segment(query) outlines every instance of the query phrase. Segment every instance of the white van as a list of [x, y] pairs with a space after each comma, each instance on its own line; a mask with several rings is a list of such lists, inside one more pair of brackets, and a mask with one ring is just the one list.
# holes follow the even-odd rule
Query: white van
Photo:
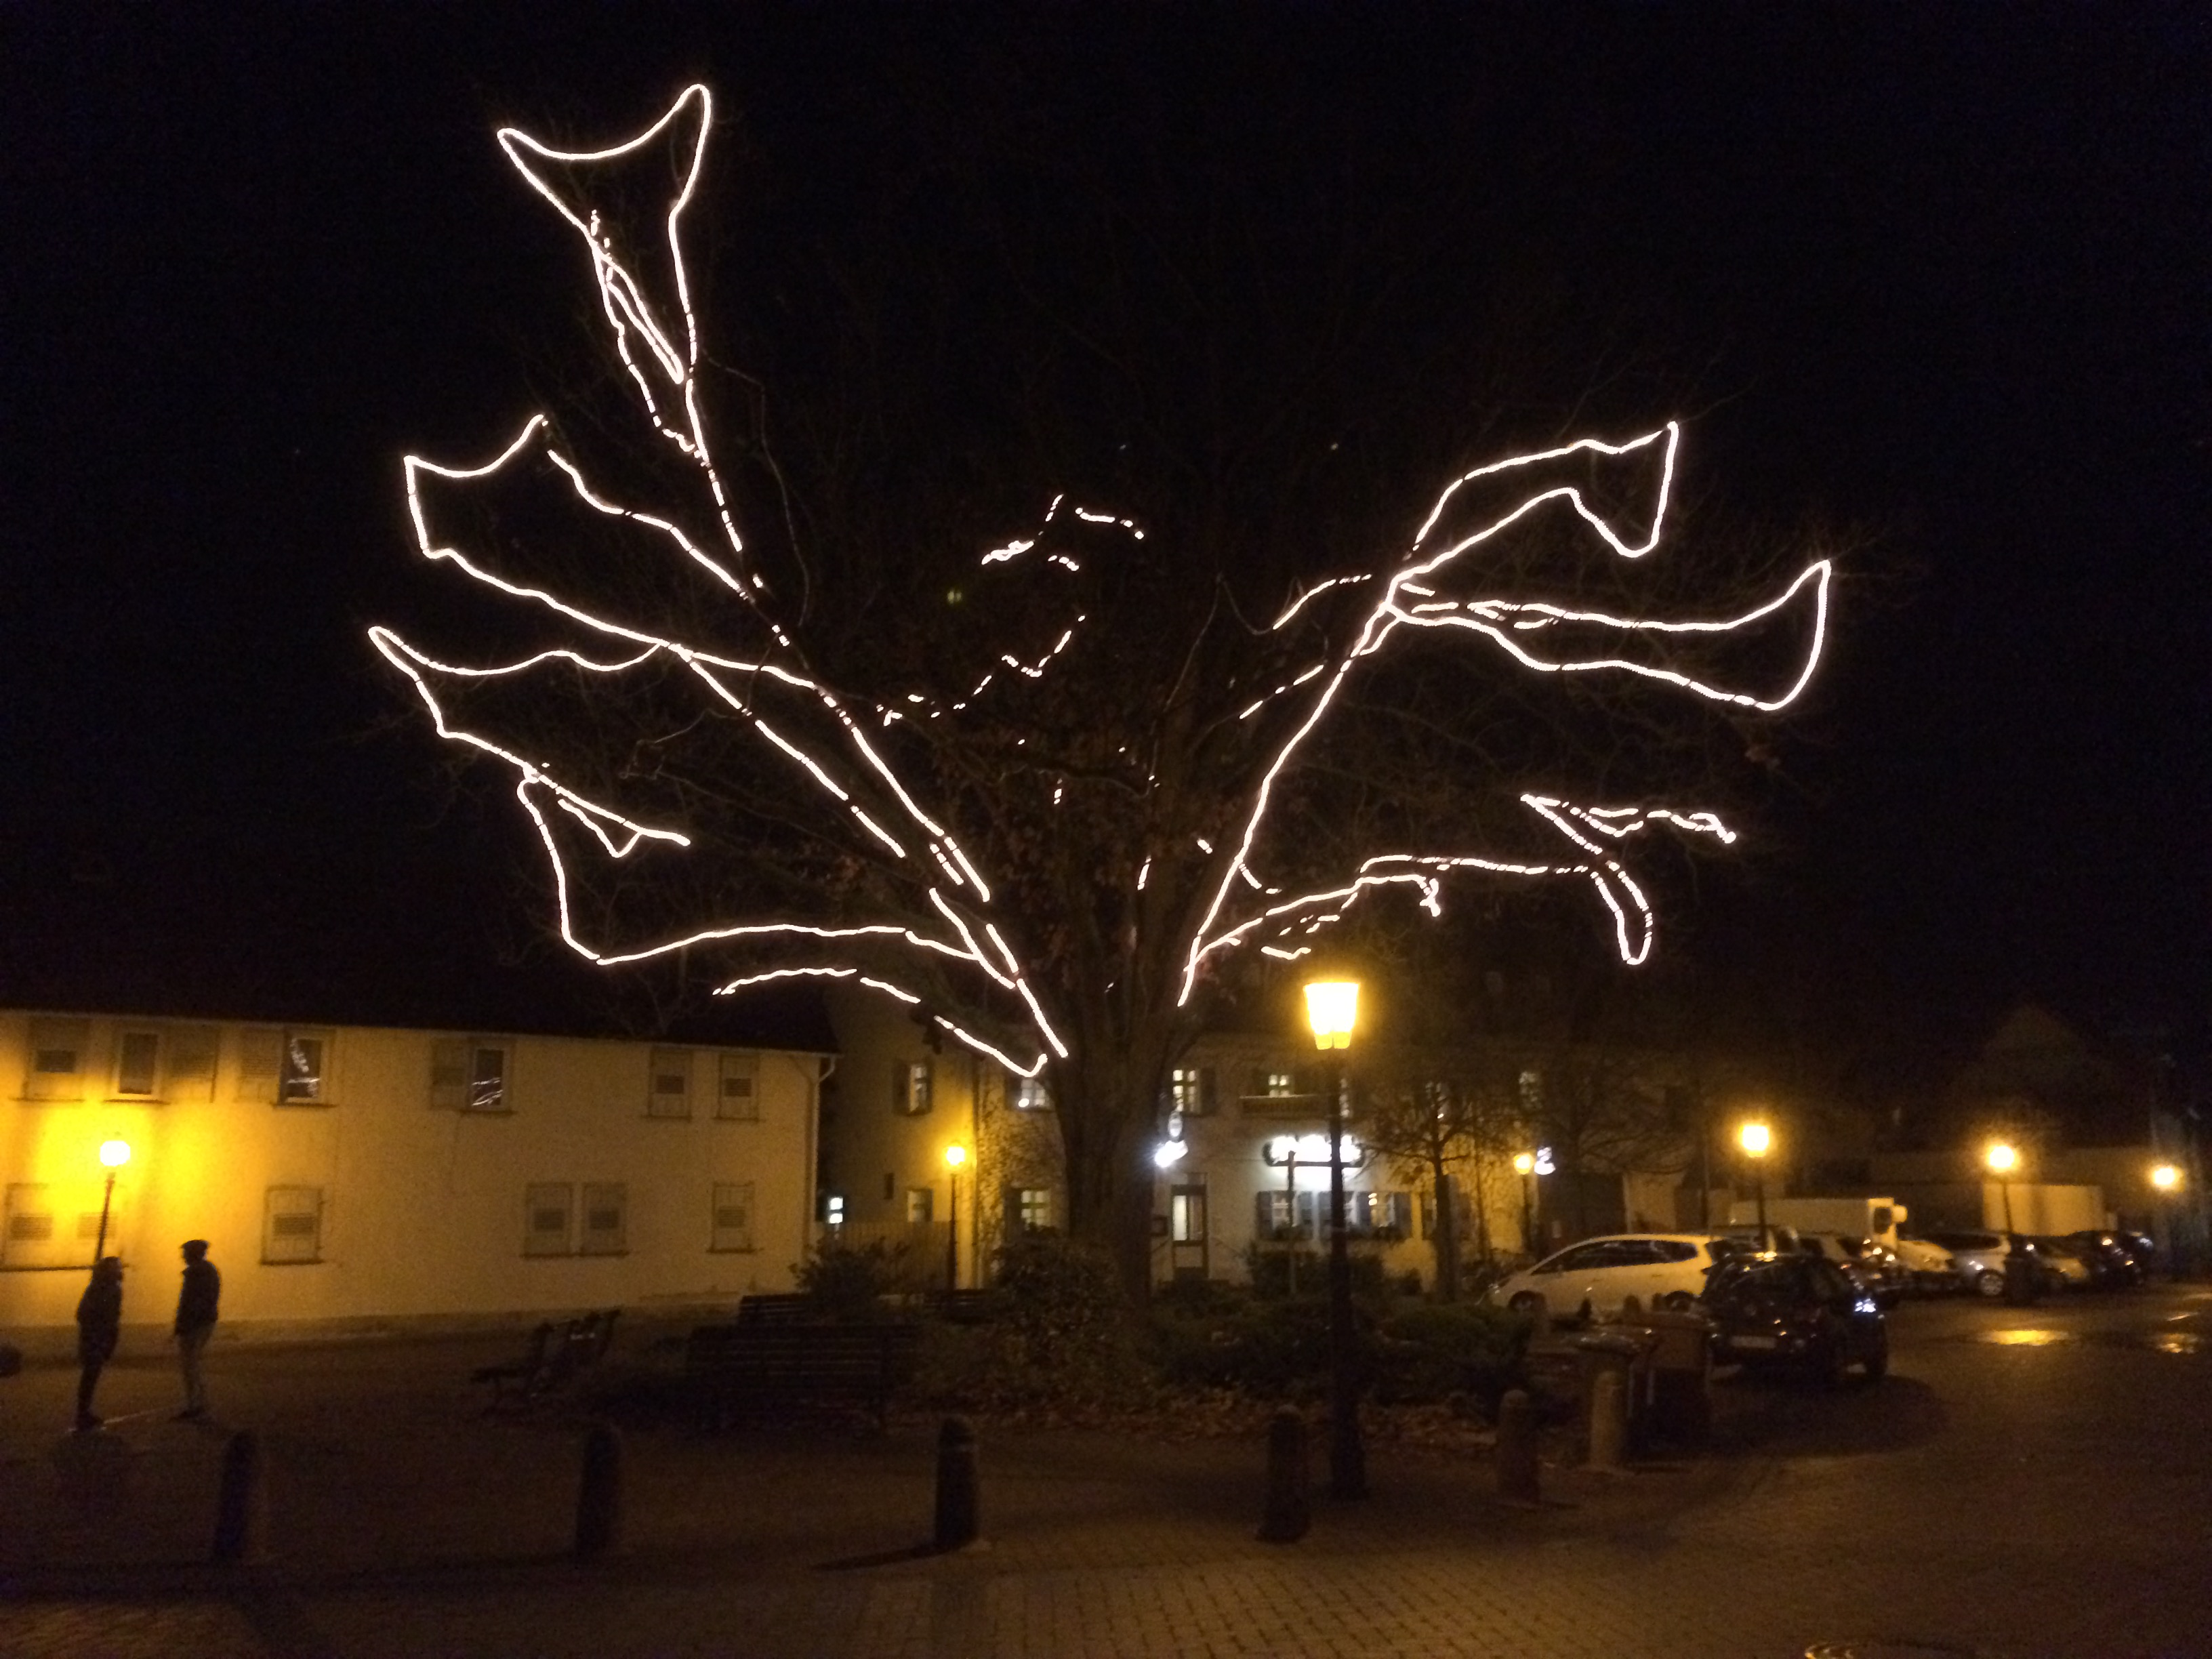
[[1703, 1291], [1706, 1274], [1723, 1254], [1742, 1249], [1731, 1241], [1703, 1233], [1644, 1234], [1601, 1236], [1571, 1245], [1498, 1283], [1485, 1297], [1490, 1304], [1519, 1310], [1532, 1310], [1539, 1296], [1554, 1317], [1617, 1315], [1626, 1297], [1635, 1297], [1642, 1307], [1687, 1305]]

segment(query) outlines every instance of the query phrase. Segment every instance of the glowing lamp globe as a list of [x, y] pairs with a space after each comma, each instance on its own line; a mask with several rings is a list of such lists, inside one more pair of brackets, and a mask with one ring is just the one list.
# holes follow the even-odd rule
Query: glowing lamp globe
[[1525, 1176], [1534, 1170], [1536, 1160], [1533, 1153], [1524, 1152], [1515, 1155], [1512, 1161], [1512, 1165], [1516, 1172]]
[[1354, 981], [1312, 981], [1304, 986], [1309, 1021], [1318, 1050], [1348, 1049], [1356, 1018], [1359, 985]]
[[963, 1165], [967, 1158], [967, 1150], [963, 1146], [956, 1144], [948, 1147], [945, 1154], [945, 1160], [948, 1167], [956, 1170]]
[[112, 1170], [128, 1163], [132, 1152], [128, 1143], [121, 1139], [113, 1139], [104, 1142], [100, 1150], [100, 1158], [102, 1164]]
[[1763, 1121], [1751, 1121], [1742, 1125], [1739, 1133], [1740, 1144], [1746, 1153], [1754, 1158], [1765, 1157], [1771, 1144], [1771, 1128]]
[[2018, 1154], [2016, 1149], [2008, 1144], [1999, 1142], [1991, 1145], [1984, 1154], [1988, 1168], [2002, 1176], [2009, 1173], [2018, 1165]]
[[2179, 1167], [2170, 1164], [2161, 1164], [2152, 1170], [2150, 1178], [2154, 1186], [2162, 1192], [2170, 1192], [2180, 1187], [2182, 1173]]

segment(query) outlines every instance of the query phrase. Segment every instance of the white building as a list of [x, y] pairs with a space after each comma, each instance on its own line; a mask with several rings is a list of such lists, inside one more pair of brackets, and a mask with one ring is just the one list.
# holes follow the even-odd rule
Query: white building
[[[11, 1091], [0, 1134], [0, 1328], [15, 1337], [68, 1328], [100, 1234], [127, 1266], [125, 1324], [164, 1323], [172, 1313], [180, 1242], [203, 1237], [223, 1276], [222, 1319], [228, 1334], [316, 1333], [412, 1322], [461, 1323], [596, 1308], [727, 1304], [748, 1291], [787, 1290], [812, 1239], [819, 1091], [830, 1059], [816, 1052], [496, 1032], [274, 1024], [9, 1010], [0, 1013], [0, 1088]], [[109, 1185], [101, 1148], [119, 1141], [130, 1150]]]

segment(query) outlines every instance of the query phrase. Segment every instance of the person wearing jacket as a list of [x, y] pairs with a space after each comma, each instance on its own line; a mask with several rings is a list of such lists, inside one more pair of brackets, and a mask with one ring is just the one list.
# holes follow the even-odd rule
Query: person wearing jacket
[[113, 1354], [118, 1342], [123, 1297], [123, 1266], [118, 1256], [102, 1256], [94, 1268], [91, 1282], [81, 1297], [76, 1311], [81, 1376], [78, 1387], [76, 1427], [79, 1433], [99, 1428], [103, 1419], [92, 1411], [92, 1401], [102, 1369]]
[[216, 1322], [220, 1291], [220, 1273], [206, 1258], [208, 1245], [204, 1239], [187, 1240], [180, 1249], [185, 1265], [173, 1328], [179, 1351], [185, 1400], [179, 1416], [190, 1420], [205, 1416], [206, 1402], [201, 1359]]

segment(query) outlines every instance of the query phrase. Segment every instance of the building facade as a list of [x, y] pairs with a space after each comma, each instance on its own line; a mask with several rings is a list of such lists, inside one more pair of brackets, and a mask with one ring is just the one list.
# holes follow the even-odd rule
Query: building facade
[[[100, 1244], [126, 1262], [126, 1324], [163, 1322], [172, 1310], [179, 1242], [202, 1237], [223, 1275], [222, 1320], [228, 1332], [307, 1333], [396, 1322], [470, 1322], [599, 1307], [729, 1304], [748, 1291], [787, 1290], [812, 1241], [819, 1090], [829, 1057], [798, 1050], [353, 1025], [295, 1025], [13, 1010], [0, 1013], [0, 1077], [15, 1084], [0, 1139], [0, 1326], [16, 1332], [69, 1326], [87, 1268]], [[129, 1149], [111, 1170], [102, 1149]]]

